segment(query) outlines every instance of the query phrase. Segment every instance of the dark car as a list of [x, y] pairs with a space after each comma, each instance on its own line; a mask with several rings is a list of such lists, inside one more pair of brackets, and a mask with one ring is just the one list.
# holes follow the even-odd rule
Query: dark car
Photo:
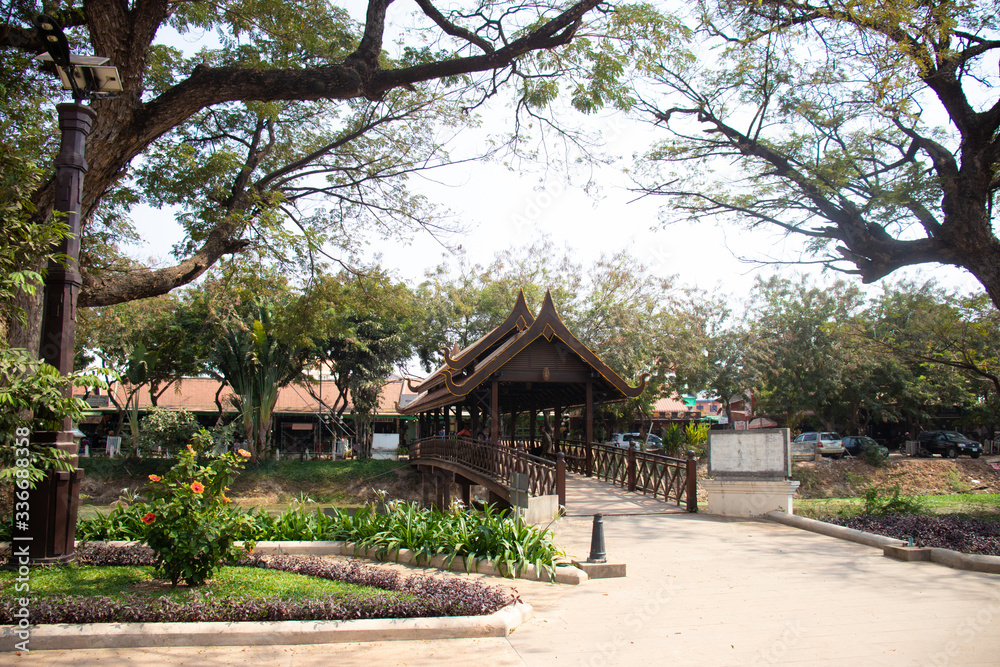
[[955, 431], [925, 431], [918, 434], [918, 454], [922, 456], [930, 456], [934, 454], [955, 458], [961, 454], [966, 454], [973, 458], [979, 458], [983, 451], [982, 445]]
[[861, 456], [867, 450], [871, 450], [877, 453], [877, 457], [888, 458], [888, 449], [871, 438], [864, 436], [846, 436], [842, 439], [842, 443], [846, 451], [852, 456]]

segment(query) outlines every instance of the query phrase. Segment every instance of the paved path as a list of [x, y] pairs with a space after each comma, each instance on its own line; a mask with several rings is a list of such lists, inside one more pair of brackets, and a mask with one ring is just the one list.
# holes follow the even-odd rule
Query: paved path
[[611, 515], [660, 514], [683, 513], [687, 511], [673, 502], [664, 502], [661, 496], [657, 498], [635, 492], [631, 492], [610, 483], [574, 474], [569, 474], [566, 481], [567, 507], [567, 516], [571, 518], [582, 516], [591, 517], [596, 513]]
[[[1000, 665], [1000, 577], [953, 570], [930, 563], [903, 563], [884, 558], [879, 550], [763, 521], [723, 520], [703, 515], [638, 513], [656, 508], [651, 499], [614, 498], [616, 491], [604, 489], [610, 500], [591, 505], [604, 511], [609, 561], [628, 563], [627, 578], [595, 580], [576, 587], [524, 582], [515, 583], [523, 599], [535, 606], [535, 617], [506, 638], [255, 648], [135, 649], [30, 653], [6, 663], [20, 665], [233, 665], [258, 664], [298, 666], [357, 665], [384, 667], [396, 665], [638, 665], [648, 667], [659, 665]], [[589, 554], [591, 518], [570, 516], [554, 525], [558, 543], [575, 557]], [[587, 485], [576, 480], [573, 486], [580, 492]], [[614, 509], [631, 511], [617, 516]]]

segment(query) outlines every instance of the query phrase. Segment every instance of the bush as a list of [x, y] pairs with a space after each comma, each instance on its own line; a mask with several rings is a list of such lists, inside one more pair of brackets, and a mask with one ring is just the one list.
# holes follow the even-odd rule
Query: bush
[[860, 457], [865, 463], [874, 467], [882, 467], [886, 465], [888, 461], [888, 451], [877, 445], [863, 446]]
[[678, 423], [673, 423], [663, 431], [662, 438], [664, 445], [664, 450], [668, 455], [675, 456], [679, 456], [682, 452], [682, 446], [685, 441], [685, 435], [683, 430]]
[[[353, 513], [334, 508], [327, 514], [295, 506], [274, 517], [261, 510], [247, 514], [225, 507], [208, 512], [197, 506], [197, 497], [209, 495], [208, 484], [199, 495], [190, 490], [189, 474], [171, 486], [177, 490], [171, 504], [160, 510], [154, 502], [147, 511], [156, 516], [146, 533], [149, 546], [160, 545], [164, 571], [185, 574], [184, 563], [200, 563], [203, 557], [215, 554], [200, 540], [201, 530], [219, 548], [234, 541], [314, 541], [331, 540], [353, 542], [363, 549], [375, 549], [384, 556], [408, 548], [423, 563], [440, 554], [468, 561], [490, 560], [507, 576], [514, 576], [530, 565], [554, 575], [555, 562], [564, 554], [553, 544], [551, 530], [526, 524], [520, 516], [497, 511], [487, 504], [483, 512], [467, 511], [456, 505], [444, 512], [400, 501], [386, 502], [383, 495], [379, 502], [361, 508]], [[114, 510], [109, 516], [80, 522], [78, 531], [89, 539], [119, 540], [133, 539], [135, 522], [143, 519], [139, 509]], [[168, 524], [175, 537], [168, 541], [161, 537], [151, 540], [149, 535], [164, 533]], [[236, 550], [228, 547], [218, 558], [234, 557]], [[191, 517], [177, 515], [186, 509]]]
[[147, 415], [139, 421], [139, 433], [135, 448], [148, 452], [161, 448], [168, 454], [183, 448], [200, 429], [194, 414], [182, 409], [172, 411], [157, 407], [152, 407]]
[[705, 456], [709, 428], [707, 424], [701, 424], [689, 423], [685, 429], [685, 439], [689, 447], [694, 451], [696, 456], [701, 457]]
[[866, 488], [863, 493], [864, 503], [861, 513], [865, 515], [878, 517], [896, 514], [916, 514], [923, 511], [923, 501], [918, 497], [900, 496], [900, 484], [896, 484], [888, 489], [877, 485], [872, 485]]
[[134, 497], [132, 502], [121, 502], [106, 515], [99, 512], [91, 519], [77, 521], [76, 538], [82, 542], [119, 540], [140, 541], [145, 540], [146, 526], [143, 519], [151, 510], [150, 504], [143, 502], [136, 502]]
[[469, 562], [487, 560], [493, 561], [505, 576], [515, 576], [528, 565], [535, 565], [539, 572], [547, 570], [553, 575], [556, 561], [563, 553], [552, 543], [550, 530], [525, 523], [520, 516], [497, 511], [487, 504], [482, 513], [464, 510], [457, 504], [445, 512], [400, 501], [386, 502], [383, 497], [378, 503], [363, 507], [352, 514], [335, 508], [327, 515], [320, 511], [308, 512], [297, 506], [274, 518], [261, 511], [253, 516], [253, 526], [243, 536], [259, 541], [304, 540], [339, 540], [356, 543], [361, 549], [375, 549], [384, 556], [405, 549], [413, 551], [419, 561], [428, 561], [434, 556], [445, 554], [451, 559], [464, 558]]
[[[208, 466], [198, 466], [198, 450], [212, 449], [211, 435], [203, 429], [192, 440], [192, 444], [178, 454], [178, 462], [162, 478], [150, 474], [150, 508], [141, 519], [146, 525], [145, 541], [155, 554], [158, 571], [171, 580], [174, 587], [182, 579], [190, 586], [199, 586], [214, 573], [223, 559], [236, 558], [238, 551], [234, 544], [250, 520], [244, 512], [230, 508], [225, 492], [243, 464], [241, 457], [228, 453], [212, 460]], [[250, 455], [240, 449], [240, 455], [245, 458]]]

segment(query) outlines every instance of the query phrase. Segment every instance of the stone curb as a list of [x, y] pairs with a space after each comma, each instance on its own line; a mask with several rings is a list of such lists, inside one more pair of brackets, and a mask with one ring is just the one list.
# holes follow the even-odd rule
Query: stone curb
[[930, 561], [953, 568], [992, 574], [1000, 574], [1000, 556], [994, 556], [975, 554], [969, 554], [941, 548], [931, 547]]
[[863, 544], [869, 546], [880, 548], [887, 546], [901, 546], [905, 543], [901, 540], [865, 532], [804, 517], [787, 514], [777, 510], [766, 512], [765, 517], [779, 523], [821, 534]]
[[[32, 650], [50, 650], [157, 647], [292, 645], [344, 642], [361, 642], [496, 637], [504, 637], [533, 616], [533, 607], [524, 603], [515, 603], [486, 616], [440, 617], [400, 619], [369, 619], [342, 621], [211, 622], [193, 623], [116, 623], [47, 625], [31, 627], [28, 647]], [[14, 626], [1, 626], [0, 631], [0, 644], [9, 650], [20, 640]]]
[[[764, 516], [773, 521], [798, 528], [883, 549], [884, 555], [889, 555], [890, 548], [906, 546], [902, 540], [897, 539], [826, 523], [818, 520], [791, 515], [778, 511], [771, 511]], [[969, 554], [943, 548], [931, 547], [929, 561], [955, 569], [1000, 575], [1000, 556]], [[908, 562], [921, 562], [919, 559]]]
[[[254, 552], [267, 554], [308, 555], [339, 555], [357, 557], [383, 562], [396, 562], [403, 565], [424, 566], [459, 573], [476, 573], [492, 576], [503, 577], [501, 569], [489, 560], [474, 560], [468, 563], [465, 558], [456, 558], [449, 564], [447, 556], [439, 555], [428, 560], [421, 558], [413, 551], [405, 549], [381, 553], [375, 548], [361, 549], [355, 543], [343, 542], [305, 542], [292, 541], [288, 542], [257, 542]], [[589, 578], [585, 571], [572, 565], [558, 565], [553, 579], [544, 568], [540, 571], [533, 565], [529, 565], [514, 577], [536, 581], [576, 585], [581, 584]]]
[[[487, 560], [477, 560], [467, 564], [465, 558], [455, 558], [449, 565], [447, 556], [439, 555], [428, 560], [418, 557], [416, 553], [406, 549], [382, 553], [377, 549], [361, 549], [354, 543], [339, 541], [262, 541], [256, 543], [254, 553], [273, 555], [309, 555], [313, 556], [336, 555], [363, 558], [380, 562], [393, 562], [420, 567], [427, 567], [459, 573], [476, 573], [490, 576], [503, 577], [499, 567]], [[557, 565], [553, 583], [579, 585], [588, 579], [588, 574], [576, 566], [568, 565]], [[514, 578], [545, 582], [553, 581], [546, 570], [539, 571], [534, 565], [529, 565]], [[104, 544], [115, 546], [129, 546], [141, 544], [134, 541], [109, 541]]]

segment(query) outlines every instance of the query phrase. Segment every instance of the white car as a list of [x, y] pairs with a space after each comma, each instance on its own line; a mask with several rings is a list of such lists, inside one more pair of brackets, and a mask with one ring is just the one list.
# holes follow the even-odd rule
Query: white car
[[792, 443], [805, 443], [815, 445], [817, 451], [825, 456], [830, 456], [834, 458], [840, 458], [844, 456], [845, 449], [842, 443], [842, 439], [840, 435], [834, 432], [805, 432], [793, 439]]
[[662, 448], [662, 442], [660, 437], [653, 434], [647, 434], [645, 438], [644, 445], [639, 433], [613, 434], [611, 439], [607, 444], [611, 446], [625, 449], [629, 449], [632, 442], [636, 442], [637, 448], [641, 451], [645, 451], [654, 450]]

